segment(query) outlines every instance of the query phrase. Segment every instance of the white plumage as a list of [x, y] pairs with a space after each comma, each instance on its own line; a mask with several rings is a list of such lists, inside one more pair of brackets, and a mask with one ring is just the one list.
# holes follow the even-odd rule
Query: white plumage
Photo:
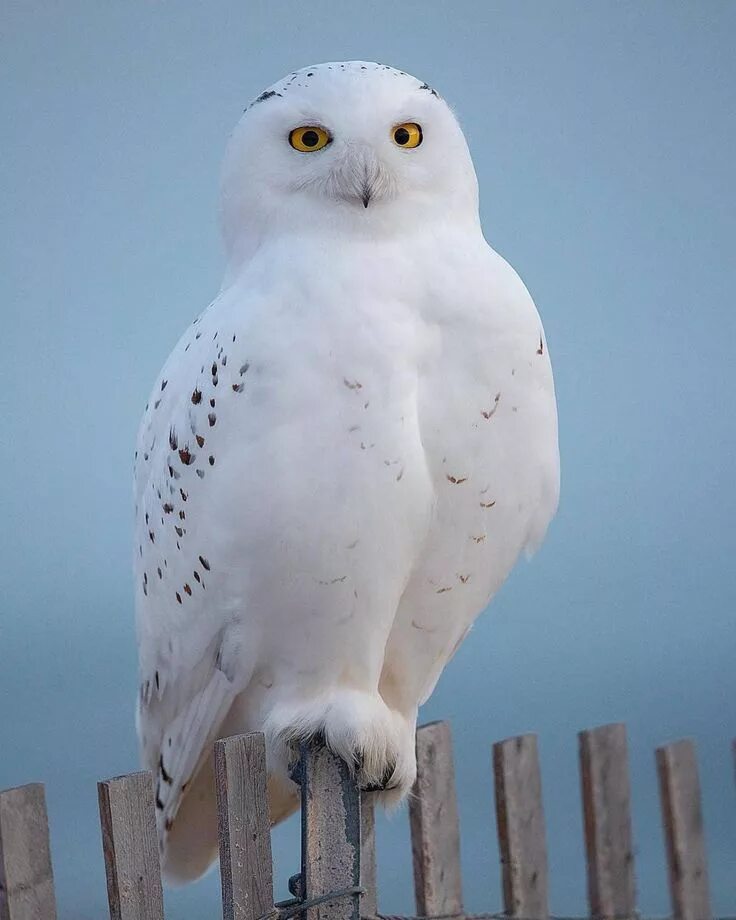
[[545, 338], [535, 306], [517, 274], [486, 244], [479, 226], [476, 177], [463, 135], [449, 107], [429, 86], [383, 64], [352, 62], [318, 65], [292, 74], [251, 103], [232, 137], [224, 168], [222, 217], [229, 262], [221, 293], [180, 339], [156, 383], [141, 424], [136, 457], [136, 595], [141, 677], [138, 726], [145, 766], [158, 771], [157, 801], [164, 870], [171, 880], [187, 880], [205, 871], [217, 852], [210, 748], [216, 736], [260, 729], [267, 733], [272, 820], [278, 820], [295, 808], [295, 788], [285, 775], [289, 739], [321, 731], [366, 783], [387, 785], [386, 799], [406, 794], [415, 776], [414, 737], [417, 711], [465, 634], [509, 573], [521, 551], [539, 543], [558, 504], [559, 475], [555, 395]]

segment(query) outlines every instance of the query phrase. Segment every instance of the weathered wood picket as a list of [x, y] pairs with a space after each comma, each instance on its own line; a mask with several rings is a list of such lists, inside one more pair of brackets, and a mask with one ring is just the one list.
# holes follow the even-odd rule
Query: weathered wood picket
[[[300, 746], [292, 774], [300, 785], [302, 798], [302, 870], [288, 882], [294, 899], [274, 905], [264, 737], [258, 733], [217, 740], [214, 752], [218, 804], [223, 914], [225, 920], [360, 920], [377, 916], [374, 792], [359, 792], [346, 765], [317, 741]], [[590, 917], [619, 919], [636, 917], [636, 892], [626, 733], [624, 725], [614, 724], [579, 733], [579, 751]], [[536, 736], [526, 735], [499, 742], [492, 749], [503, 902], [503, 912], [476, 916], [548, 919], [548, 873], [541, 780]], [[417, 733], [418, 778], [409, 805], [417, 915], [422, 917], [465, 920], [460, 863], [460, 838], [449, 724], [440, 722], [422, 726]], [[97, 784], [111, 920], [164, 920], [163, 897], [156, 838], [153, 781], [149, 773], [134, 773]], [[656, 753], [673, 917], [677, 920], [709, 920], [711, 913], [698, 773], [694, 744], [686, 739], [661, 747]], [[34, 784], [0, 792], [0, 920], [56, 920], [56, 910], [44, 787]]]

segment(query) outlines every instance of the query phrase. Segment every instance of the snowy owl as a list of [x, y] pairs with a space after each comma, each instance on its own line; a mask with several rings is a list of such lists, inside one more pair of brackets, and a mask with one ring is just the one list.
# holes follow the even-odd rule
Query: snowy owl
[[135, 476], [136, 526], [135, 561], [140, 677], [137, 723], [144, 765], [155, 772], [157, 817], [164, 873], [173, 882], [202, 875], [218, 854], [211, 745], [218, 736], [257, 730], [266, 733], [272, 822], [294, 811], [298, 797], [287, 771], [290, 742], [318, 733], [354, 767], [360, 783], [380, 787], [385, 801], [400, 801], [414, 781], [416, 713], [472, 624], [504, 581], [521, 553], [539, 544], [557, 507], [559, 484], [556, 401], [546, 340], [535, 305], [515, 271], [485, 243], [479, 221], [477, 181], [466, 142], [452, 111], [434, 88], [402, 71], [374, 63], [348, 62], [311, 66], [291, 74], [258, 96], [246, 110], [230, 140], [223, 171], [221, 213], [228, 265], [221, 291], [179, 340], [155, 384], [139, 430]]

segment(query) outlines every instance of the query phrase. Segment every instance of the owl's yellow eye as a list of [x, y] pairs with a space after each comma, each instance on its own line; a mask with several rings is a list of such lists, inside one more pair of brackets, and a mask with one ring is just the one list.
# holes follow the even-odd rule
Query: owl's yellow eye
[[311, 152], [319, 150], [325, 147], [330, 143], [332, 139], [329, 133], [323, 128], [316, 126], [301, 126], [292, 130], [289, 135], [289, 143], [296, 150], [302, 152]]
[[392, 140], [399, 146], [403, 148], [413, 148], [417, 147], [422, 143], [423, 137], [421, 126], [416, 123], [403, 123], [396, 126], [392, 129]]

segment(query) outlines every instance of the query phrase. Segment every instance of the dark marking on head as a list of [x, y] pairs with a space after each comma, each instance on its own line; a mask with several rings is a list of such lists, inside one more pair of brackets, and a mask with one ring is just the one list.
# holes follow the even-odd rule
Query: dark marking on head
[[175, 595], [178, 603], [181, 604], [182, 604], [182, 600], [181, 595], [177, 592], [175, 592]]
[[418, 89], [423, 90], [430, 92], [434, 97], [439, 99], [439, 94], [430, 86], [425, 82]]
[[536, 353], [541, 356], [544, 352], [543, 339], [541, 334], [540, 332], [539, 346]]
[[205, 442], [205, 438], [197, 433], [196, 438], [197, 443], [200, 448], [203, 447], [203, 446]]
[[173, 512], [174, 508], [174, 507], [171, 503], [167, 502], [163, 504], [163, 509], [166, 514]]
[[178, 442], [176, 434], [172, 427], [169, 434], [169, 443], [172, 450], [176, 450], [178, 446]]
[[208, 560], [200, 554], [199, 559], [199, 560], [201, 564], [206, 571], [210, 571], [210, 564]]
[[169, 380], [163, 379], [161, 383], [161, 388], [160, 386], [161, 391], [164, 391], [167, 385], [168, 381]]
[[200, 403], [202, 398], [202, 394], [199, 389], [195, 388], [192, 393], [191, 398], [191, 402], [196, 405]]
[[192, 594], [192, 590], [189, 584], [187, 582], [184, 586], [184, 590], [190, 597]]
[[244, 383], [242, 382], [238, 384], [232, 384], [232, 390], [236, 393], [241, 394], [244, 390]]
[[273, 97], [282, 97], [282, 94], [274, 90], [268, 90], [261, 93], [247, 108], [250, 108]]
[[214, 455], [210, 455], [208, 459], [210, 466], [214, 466], [215, 462], [215, 458]]
[[192, 455], [187, 447], [183, 448], [178, 451], [181, 462], [185, 465], [191, 465], [194, 459], [194, 455]]
[[210, 427], [214, 426], [216, 422], [216, 413], [212, 412], [208, 414], [208, 422]]

